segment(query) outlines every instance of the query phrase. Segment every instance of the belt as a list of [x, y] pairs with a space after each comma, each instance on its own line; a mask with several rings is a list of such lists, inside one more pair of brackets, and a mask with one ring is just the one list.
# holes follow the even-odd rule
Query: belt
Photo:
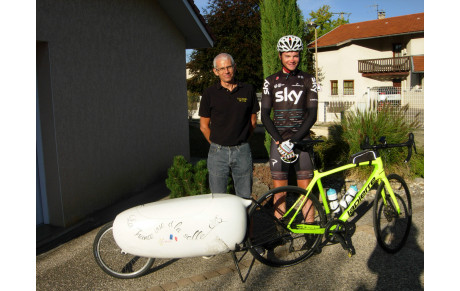
[[227, 146], [220, 145], [213, 142], [212, 141], [211, 145], [214, 145], [218, 147], [219, 148], [238, 148], [244, 145], [248, 144], [248, 142], [244, 142], [237, 145]]

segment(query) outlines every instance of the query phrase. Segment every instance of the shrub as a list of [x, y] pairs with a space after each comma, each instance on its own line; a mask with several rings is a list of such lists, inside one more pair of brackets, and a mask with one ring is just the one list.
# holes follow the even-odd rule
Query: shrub
[[[341, 124], [343, 131], [342, 138], [349, 146], [349, 151], [348, 156], [360, 151], [360, 146], [364, 141], [366, 136], [369, 137], [369, 144], [375, 144], [379, 142], [380, 137], [385, 136], [387, 143], [399, 143], [407, 141], [409, 133], [420, 127], [420, 123], [417, 121], [409, 123], [404, 120], [408, 110], [408, 105], [402, 106], [385, 105], [377, 110], [376, 106], [370, 108], [364, 111], [359, 110], [347, 112], [344, 119], [342, 119]], [[407, 157], [407, 148], [391, 148], [393, 149], [380, 150], [380, 154], [387, 170], [404, 176], [423, 175], [423, 156], [418, 156], [413, 152], [412, 158], [410, 164], [415, 166], [411, 167], [401, 162]], [[358, 171], [362, 172], [363, 168], [361, 166]]]
[[[315, 148], [315, 162], [318, 169], [323, 171], [334, 168], [341, 165], [347, 160], [349, 153], [349, 146], [347, 142], [343, 139], [343, 131], [342, 126], [338, 125], [333, 125], [329, 127], [329, 138], [318, 137], [326, 142], [318, 144]], [[313, 133], [311, 137], [316, 138]]]
[[206, 164], [206, 160], [201, 160], [194, 166], [186, 161], [186, 159], [180, 155], [174, 157], [173, 164], [168, 170], [168, 177], [165, 182], [168, 189], [171, 191], [170, 198], [174, 198], [209, 193], [208, 182], [208, 172]]
[[194, 176], [195, 188], [197, 192], [195, 195], [197, 194], [208, 193], [210, 192], [208, 185], [208, 175], [207, 164], [206, 160], [200, 160], [200, 161], [196, 163], [194, 170]]
[[[197, 195], [210, 193], [208, 176], [207, 161], [203, 160], [198, 161], [195, 166], [191, 165], [183, 156], [179, 155], [174, 157], [172, 166], [168, 170], [168, 177], [165, 182], [167, 187], [170, 191], [170, 198], [174, 198]], [[235, 194], [232, 176], [228, 177], [227, 193], [231, 194]]]

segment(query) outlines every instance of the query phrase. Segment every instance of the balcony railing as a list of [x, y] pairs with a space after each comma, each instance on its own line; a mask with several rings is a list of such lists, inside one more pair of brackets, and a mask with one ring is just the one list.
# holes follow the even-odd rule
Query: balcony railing
[[383, 73], [402, 72], [406, 72], [410, 71], [411, 65], [410, 57], [396, 57], [392, 58], [382, 58], [378, 59], [358, 60], [358, 69], [359, 73]]

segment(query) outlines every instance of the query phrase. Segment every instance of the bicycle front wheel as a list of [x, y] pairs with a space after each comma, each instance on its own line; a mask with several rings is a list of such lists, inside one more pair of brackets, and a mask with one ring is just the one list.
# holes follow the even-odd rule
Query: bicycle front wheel
[[[285, 186], [273, 189], [262, 196], [258, 201], [258, 203], [253, 205], [249, 211], [249, 226], [248, 245], [251, 246], [250, 251], [257, 260], [267, 265], [277, 267], [290, 266], [299, 263], [311, 256], [321, 242], [322, 234], [292, 233], [286, 226], [293, 217], [296, 209], [292, 210], [287, 217], [279, 219], [275, 216], [274, 196], [278, 194], [285, 196], [286, 209], [295, 208], [299, 208], [294, 204], [306, 194], [306, 190], [293, 186]], [[324, 227], [326, 220], [323, 208], [315, 196], [311, 195], [308, 197], [313, 207], [308, 208], [314, 213], [314, 220], [310, 216], [307, 223], [301, 210], [299, 211], [291, 227], [295, 224], [300, 228], [303, 226], [314, 225]]]
[[[390, 196], [386, 185], [382, 182], [379, 186], [375, 197], [374, 206], [374, 213], [373, 217], [374, 221], [374, 231], [379, 245], [388, 253], [396, 253], [402, 248], [406, 241], [410, 231], [412, 215], [412, 210], [410, 193], [406, 183], [401, 177], [395, 174], [389, 174], [387, 178], [394, 193], [401, 212], [399, 215], [393, 201]], [[382, 200], [384, 195], [386, 203]]]
[[154, 260], [153, 258], [147, 258], [131, 255], [122, 251], [115, 242], [113, 235], [113, 222], [110, 222], [102, 227], [96, 236], [93, 245], [93, 253], [97, 263], [101, 267], [103, 271], [112, 276], [123, 279], [135, 278], [143, 275], [150, 269], [153, 264]]

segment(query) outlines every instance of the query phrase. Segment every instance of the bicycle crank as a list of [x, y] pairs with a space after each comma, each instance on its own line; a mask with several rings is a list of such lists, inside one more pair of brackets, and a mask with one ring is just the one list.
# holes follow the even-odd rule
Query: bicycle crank
[[351, 242], [350, 229], [349, 224], [337, 219], [333, 219], [326, 224], [325, 231], [325, 236], [326, 242], [340, 243], [344, 250], [348, 250], [348, 256], [351, 257], [355, 252]]

